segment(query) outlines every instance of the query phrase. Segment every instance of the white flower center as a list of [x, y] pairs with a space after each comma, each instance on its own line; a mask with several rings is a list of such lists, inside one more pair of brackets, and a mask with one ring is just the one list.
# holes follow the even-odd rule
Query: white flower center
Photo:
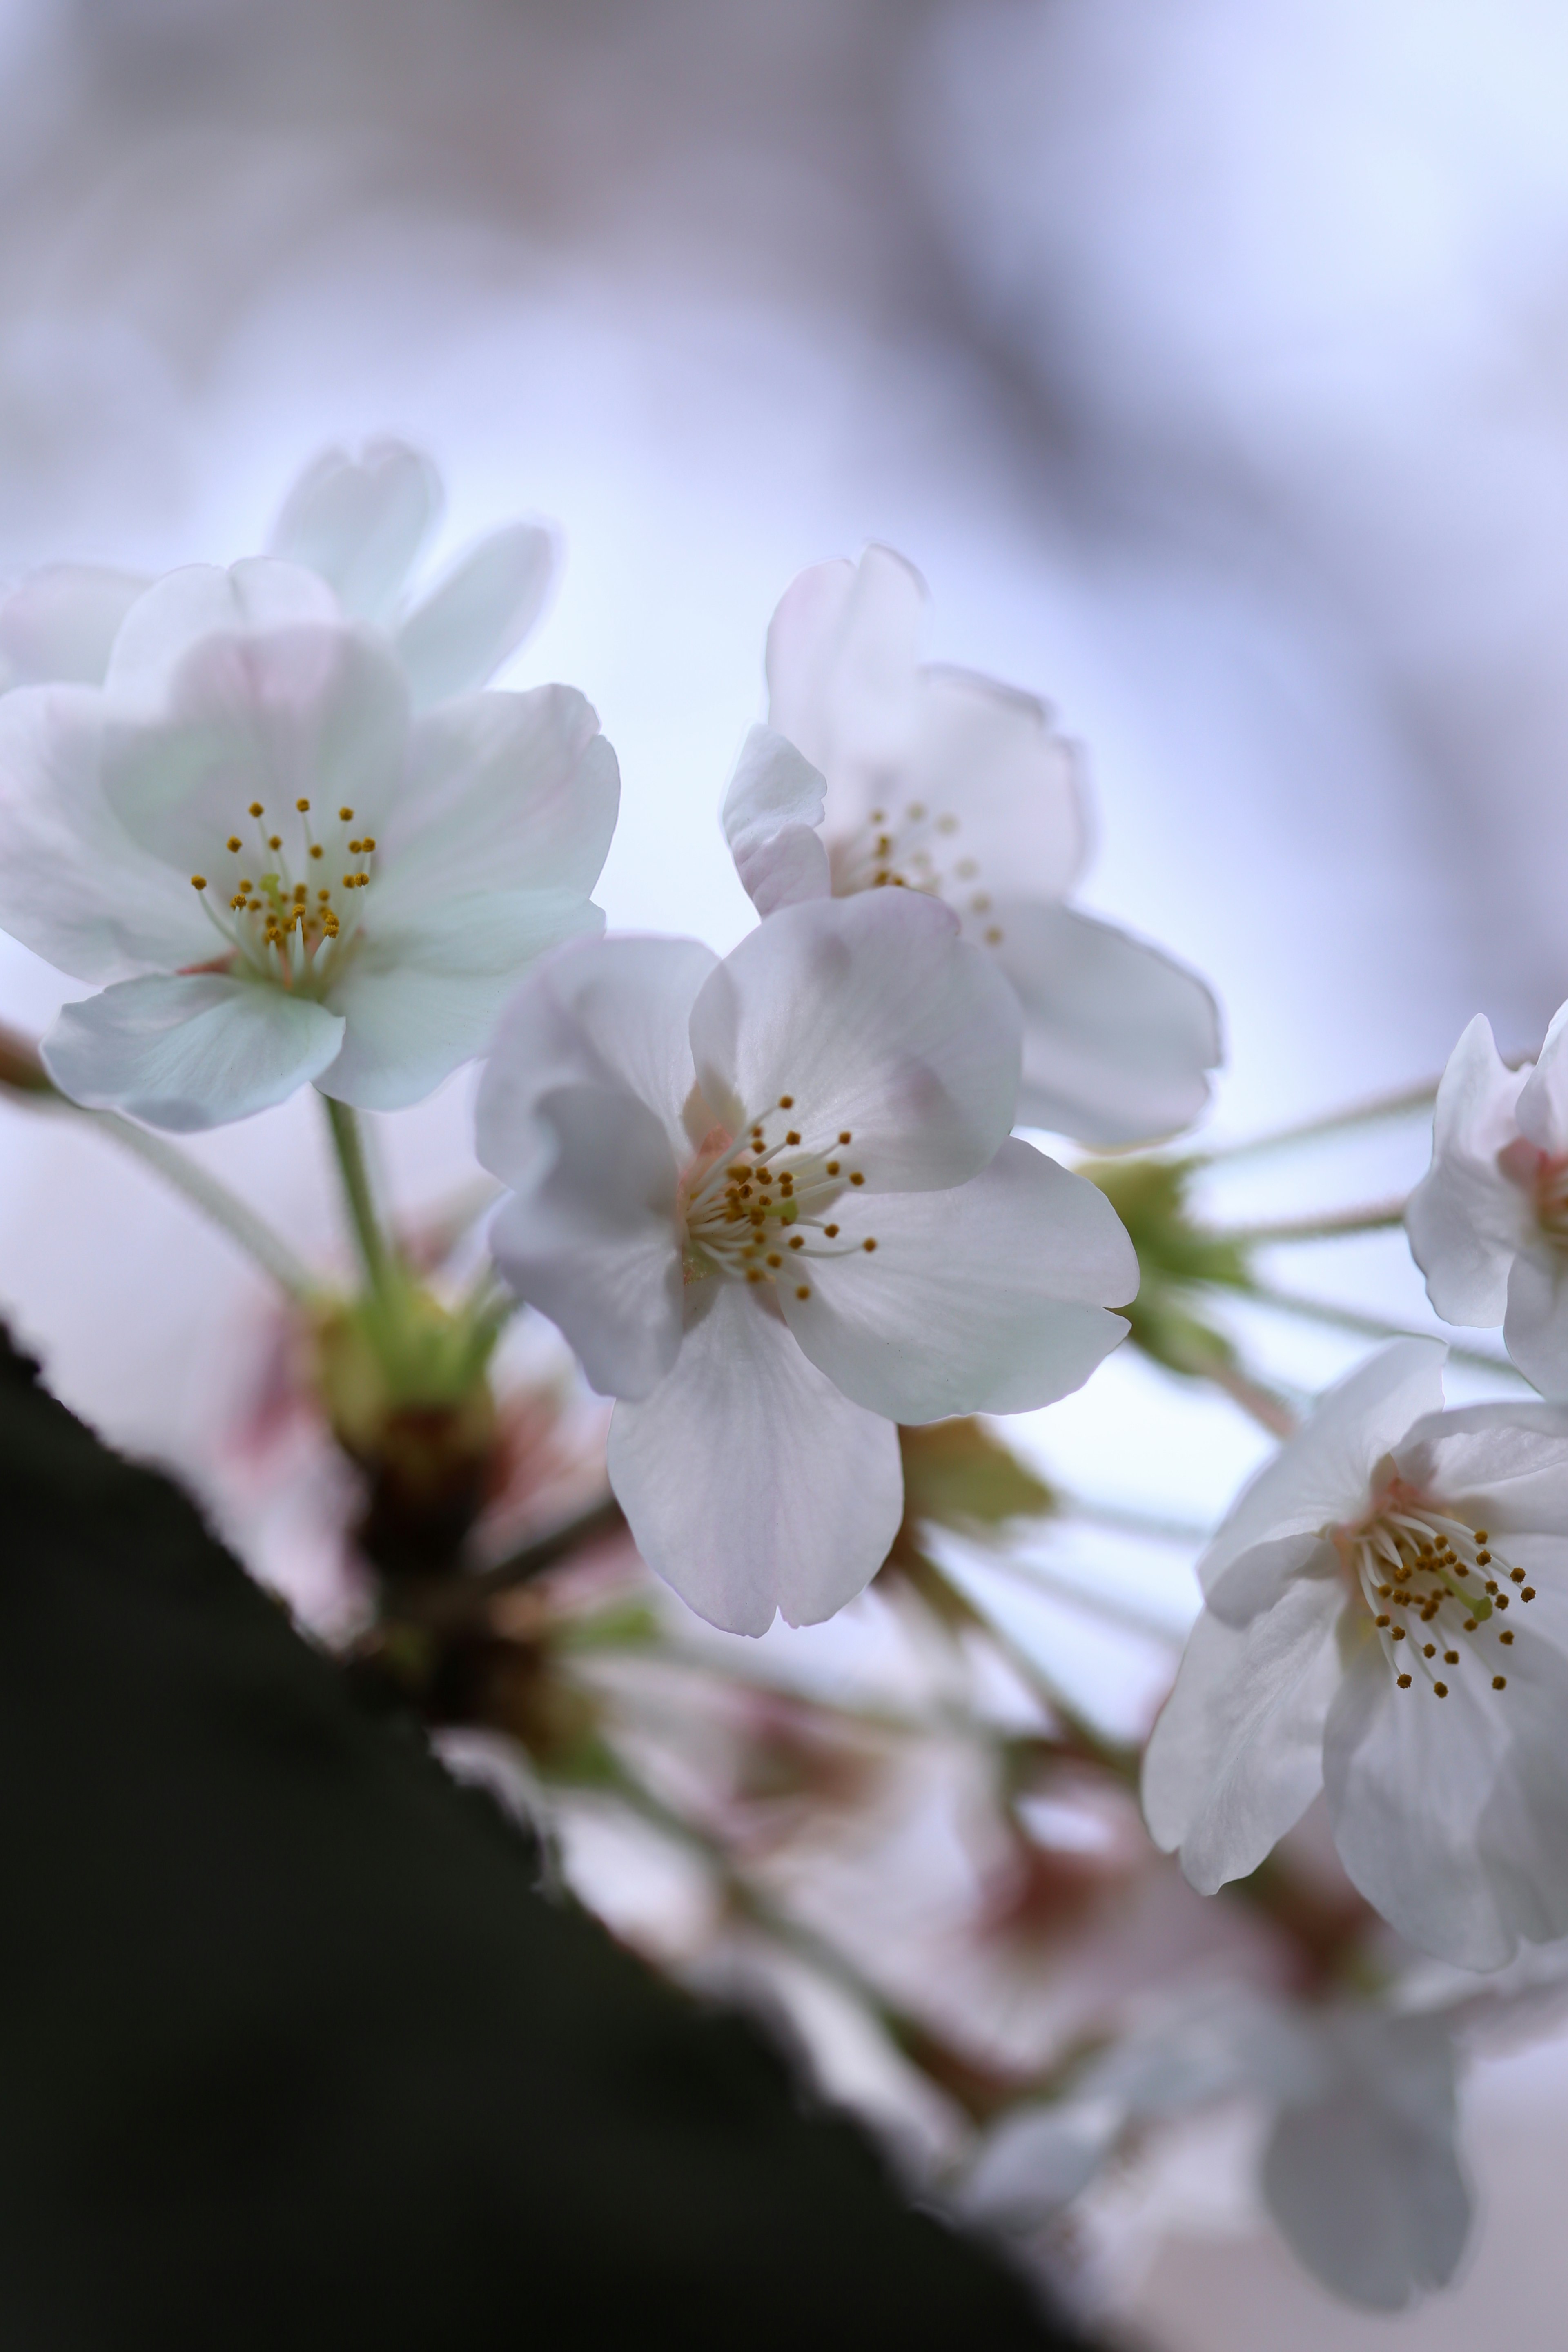
[[875, 1235], [847, 1239], [833, 1210], [864, 1185], [864, 1174], [852, 1165], [852, 1131], [840, 1129], [830, 1143], [807, 1146], [793, 1118], [796, 1097], [785, 1093], [765, 1118], [752, 1123], [740, 1150], [727, 1129], [716, 1129], [705, 1141], [681, 1182], [688, 1281], [719, 1275], [757, 1285], [791, 1283], [798, 1299], [811, 1297], [806, 1270], [810, 1261], [877, 1251]]
[[239, 830], [230, 835], [213, 861], [213, 876], [195, 873], [190, 879], [227, 950], [227, 961], [237, 956], [258, 977], [314, 995], [323, 992], [351, 949], [359, 926], [360, 893], [371, 885], [375, 838], [353, 831], [354, 810], [342, 806], [328, 824], [312, 825], [310, 801], [301, 797], [282, 821], [287, 832], [278, 830], [260, 802], [248, 804], [249, 846]]
[[1458, 1673], [1485, 1675], [1495, 1691], [1507, 1688], [1504, 1654], [1515, 1643], [1515, 1631], [1503, 1621], [1513, 1598], [1526, 1604], [1536, 1597], [1521, 1568], [1512, 1566], [1489, 1549], [1488, 1534], [1395, 1479], [1379, 1492], [1364, 1521], [1328, 1530], [1352, 1580], [1365, 1602], [1399, 1688], [1410, 1688], [1421, 1678], [1439, 1699], [1449, 1695]]
[[923, 803], [912, 802], [900, 816], [878, 808], [857, 831], [834, 842], [829, 849], [835, 895], [845, 896], [878, 887], [910, 887], [940, 898], [983, 925], [980, 936], [990, 946], [1001, 945], [1005, 935], [999, 924], [984, 922], [994, 904], [976, 859], [965, 853], [953, 856], [951, 846], [960, 831], [960, 818], [952, 813], [933, 813]]

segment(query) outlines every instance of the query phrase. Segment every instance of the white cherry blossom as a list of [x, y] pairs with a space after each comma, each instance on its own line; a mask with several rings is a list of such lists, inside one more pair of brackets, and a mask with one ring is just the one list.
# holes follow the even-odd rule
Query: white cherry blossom
[[[548, 529], [524, 521], [504, 526], [470, 547], [431, 585], [416, 583], [417, 564], [440, 520], [445, 497], [438, 472], [426, 454], [384, 437], [369, 443], [357, 459], [333, 448], [313, 461], [289, 493], [270, 538], [268, 553], [314, 572], [332, 589], [342, 613], [386, 631], [418, 708], [483, 686], [523, 641], [542, 608], [554, 567], [554, 545]], [[52, 682], [104, 683], [120, 625], [153, 582], [143, 574], [100, 564], [53, 563], [32, 572], [0, 602], [0, 688]]]
[[1432, 1306], [1446, 1321], [1462, 1326], [1501, 1326], [1505, 1345], [1517, 1368], [1547, 1397], [1568, 1401], [1568, 1006], [1563, 1006], [1550, 1025], [1538, 1062], [1511, 1070], [1500, 1060], [1488, 1020], [1478, 1015], [1462, 1034], [1441, 1080], [1436, 1103], [1433, 1166], [1408, 1201], [1405, 1221], [1412, 1252], [1425, 1275]]
[[872, 546], [858, 562], [826, 562], [798, 576], [774, 613], [766, 645], [771, 723], [748, 738], [726, 799], [723, 822], [742, 880], [761, 912], [810, 897], [901, 885], [942, 898], [960, 915], [966, 937], [991, 954], [1016, 993], [1024, 1015], [1019, 1121], [1110, 1146], [1175, 1132], [1199, 1114], [1221, 1051], [1216, 1007], [1203, 982], [1154, 948], [1065, 904], [1089, 855], [1089, 832], [1078, 757], [1038, 700], [973, 673], [919, 662], [925, 591], [911, 566], [887, 550]]
[[504, 995], [541, 950], [603, 920], [589, 900], [612, 835], [619, 791], [615, 760], [584, 698], [566, 688], [467, 695], [415, 713], [404, 669], [384, 635], [342, 618], [334, 593], [317, 573], [267, 558], [223, 571], [199, 565], [169, 574], [133, 603], [116, 634], [104, 683], [23, 687], [0, 698], [0, 926], [100, 994], [66, 1006], [43, 1047], [50, 1076], [72, 1099], [180, 1130], [211, 1126], [266, 1108], [310, 1080], [342, 1102], [382, 1110], [416, 1100], [483, 1046]]
[[1322, 1787], [1339, 1857], [1358, 1889], [1413, 1945], [1466, 1969], [1497, 1969], [1520, 1945], [1568, 1935], [1568, 1783], [1561, 1729], [1568, 1715], [1568, 1418], [1546, 1405], [1490, 1404], [1442, 1411], [1441, 1342], [1409, 1339], [1386, 1348], [1336, 1388], [1244, 1492], [1198, 1567], [1206, 1601], [1144, 1755], [1143, 1799], [1151, 1831], [1202, 1893], [1254, 1871]]
[[497, 1262], [515, 1290], [558, 1322], [599, 1391], [614, 1396], [609, 1476], [646, 1559], [703, 1616], [734, 1632], [762, 1633], [779, 1611], [795, 1624], [831, 1616], [876, 1573], [900, 1522], [903, 1491], [895, 1423], [1043, 1405], [1079, 1386], [1127, 1328], [1114, 1313], [1137, 1289], [1135, 1255], [1104, 1195], [1009, 1134], [1018, 1068], [1017, 1007], [989, 961], [963, 941], [953, 915], [931, 899], [890, 892], [784, 908], [721, 962], [696, 942], [628, 938], [573, 945], [540, 966], [503, 1014], [478, 1100], [479, 1157], [515, 1192], [491, 1233]]

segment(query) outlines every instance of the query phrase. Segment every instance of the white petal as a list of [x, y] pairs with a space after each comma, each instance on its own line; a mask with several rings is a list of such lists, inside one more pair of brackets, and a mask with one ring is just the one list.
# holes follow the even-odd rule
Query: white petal
[[1206, 1591], [1231, 1561], [1259, 1542], [1285, 1535], [1319, 1530], [1357, 1516], [1366, 1506], [1371, 1471], [1382, 1456], [1397, 1446], [1417, 1417], [1441, 1408], [1445, 1344], [1440, 1341], [1412, 1338], [1384, 1348], [1321, 1397], [1307, 1423], [1248, 1483], [1196, 1568]]
[[216, 974], [152, 976], [121, 982], [94, 997], [65, 1006], [41, 1047], [46, 1067], [62, 1091], [85, 1107], [123, 1110], [156, 1127], [186, 1132], [241, 1119], [281, 1101], [324, 1069], [338, 1050], [343, 1023], [320, 1005], [271, 986]]
[[536, 1151], [535, 1108], [541, 1095], [553, 1087], [581, 1085], [626, 1089], [658, 1117], [679, 1159], [701, 1139], [688, 1134], [683, 1117], [696, 1085], [689, 1034], [692, 1002], [718, 962], [711, 950], [693, 940], [617, 938], [574, 944], [552, 956], [512, 995], [500, 1020], [476, 1104], [476, 1148], [482, 1163], [508, 1182], [515, 1182], [531, 1167]]
[[1568, 1004], [1563, 1005], [1553, 1016], [1534, 1068], [1519, 1073], [1524, 1082], [1518, 1096], [1517, 1115], [1520, 1131], [1541, 1150], [1556, 1158], [1568, 1153]]
[[[1561, 1767], [1562, 1725], [1568, 1717], [1568, 1659], [1521, 1615], [1515, 1645], [1504, 1650], [1496, 1641], [1499, 1619], [1463, 1636], [1460, 1665], [1446, 1671], [1449, 1696], [1438, 1700], [1422, 1674], [1400, 1691], [1376, 1643], [1368, 1641], [1348, 1675], [1329, 1717], [1324, 1744], [1324, 1776], [1335, 1843], [1347, 1872], [1364, 1896], [1410, 1943], [1458, 1967], [1486, 1970], [1504, 1965], [1522, 1939], [1542, 1942], [1568, 1933], [1568, 1780]], [[1493, 1670], [1506, 1674], [1506, 1690], [1491, 1687]]]
[[[1192, 1123], [1207, 1102], [1209, 1072], [1223, 1059], [1219, 1016], [1212, 993], [1194, 972], [1126, 932], [1063, 906], [1006, 899], [983, 925], [1003, 934], [992, 951], [1019, 996], [1024, 1016], [1024, 1053], [1017, 1119], [1101, 1147], [1165, 1137]], [[984, 935], [971, 923], [969, 937]]]
[[962, 942], [954, 919], [936, 901], [889, 888], [783, 908], [751, 933], [709, 979], [692, 1010], [690, 1039], [703, 1096], [733, 1134], [776, 1110], [781, 1096], [795, 1097], [790, 1119], [810, 1150], [847, 1130], [853, 1138], [851, 1162], [873, 1190], [930, 1190], [961, 1183], [990, 1161], [1011, 1126], [1018, 1071], [1019, 1020], [1016, 1000], [985, 955]]
[[742, 1285], [718, 1279], [688, 1291], [689, 1322], [673, 1370], [644, 1402], [616, 1405], [609, 1440], [609, 1477], [645, 1559], [700, 1615], [732, 1633], [762, 1633], [778, 1610], [792, 1625], [830, 1617], [868, 1583], [885, 1558], [901, 1518], [903, 1481], [893, 1425], [850, 1403], [805, 1358], [764, 1299]]
[[1499, 1057], [1489, 1022], [1479, 1014], [1461, 1035], [1440, 1082], [1435, 1112], [1433, 1163], [1406, 1204], [1405, 1222], [1412, 1253], [1425, 1276], [1434, 1310], [1449, 1322], [1468, 1326], [1497, 1326], [1504, 1318], [1510, 1265], [1530, 1236], [1534, 1221], [1524, 1195], [1498, 1166], [1498, 1155], [1519, 1133], [1516, 1111], [1529, 1072], [1509, 1070]]
[[855, 792], [871, 788], [870, 778], [897, 767], [910, 752], [919, 639], [926, 593], [915, 569], [888, 549], [868, 547], [858, 566], [841, 559], [814, 567], [797, 577], [777, 606], [768, 631], [766, 656], [771, 726], [792, 741], [815, 766]]
[[1334, 1630], [1347, 1596], [1333, 1548], [1301, 1535], [1254, 1548], [1232, 1564], [1192, 1630], [1173, 1691], [1151, 1735], [1142, 1763], [1142, 1799], [1150, 1831], [1163, 1851], [1179, 1849], [1184, 1874], [1205, 1895], [1255, 1869], [1307, 1808], [1321, 1782], [1323, 1727], [1340, 1674]]
[[206, 565], [184, 566], [157, 579], [130, 608], [115, 639], [104, 683], [119, 706], [134, 712], [157, 709], [174, 674], [191, 649], [213, 635], [243, 635], [339, 622], [342, 611], [331, 586], [314, 572], [268, 558], [247, 559], [227, 569]]
[[423, 708], [482, 687], [523, 642], [542, 611], [554, 569], [554, 543], [548, 530], [519, 522], [498, 530], [467, 551], [407, 616], [396, 632], [395, 645], [416, 707]]
[[57, 966], [87, 981], [104, 982], [205, 961], [225, 949], [185, 872], [179, 873], [132, 841], [106, 800], [100, 782], [103, 698], [89, 687], [20, 688], [0, 699], [0, 926]]
[[1493, 1536], [1517, 1530], [1568, 1533], [1568, 1414], [1552, 1405], [1501, 1402], [1464, 1407], [1426, 1417], [1414, 1425], [1394, 1454], [1397, 1470], [1415, 1488], [1461, 1508], [1465, 1515]]
[[1518, 1254], [1509, 1272], [1502, 1336], [1509, 1354], [1517, 1368], [1546, 1398], [1568, 1401], [1568, 1263], [1553, 1250], [1539, 1244]]
[[[164, 708], [155, 716], [110, 722], [104, 732], [103, 773], [105, 795], [128, 832], [153, 854], [213, 878], [226, 898], [234, 875], [266, 855], [247, 808], [258, 801], [284, 842], [282, 856], [296, 875], [309, 870], [295, 803], [302, 796], [311, 803], [315, 823], [332, 831], [339, 803], [354, 806], [361, 823], [378, 827], [396, 791], [406, 751], [406, 689], [389, 652], [369, 636], [341, 625], [302, 626], [250, 635], [210, 635], [188, 652], [170, 679]], [[232, 860], [223, 846], [231, 835], [245, 845]]]
[[444, 902], [416, 918], [383, 919], [373, 907], [341, 979], [334, 981], [326, 1001], [347, 1024], [341, 1054], [321, 1078], [321, 1091], [363, 1108], [391, 1111], [421, 1100], [455, 1068], [486, 1050], [507, 997], [528, 965], [552, 946], [603, 924], [601, 911], [573, 891], [515, 891]]
[[69, 681], [99, 685], [104, 680], [115, 635], [131, 607], [150, 584], [145, 577], [104, 566], [59, 562], [33, 571], [0, 604], [0, 690], [26, 684]]
[[[910, 748], [895, 780], [883, 776], [874, 793], [888, 807], [891, 831], [912, 806], [923, 809], [936, 824], [955, 819], [956, 831], [939, 834], [938, 865], [950, 902], [974, 912], [976, 898], [1054, 900], [1065, 896], [1082, 871], [1090, 845], [1077, 751], [1054, 731], [1049, 709], [1034, 697], [969, 672], [933, 667], [921, 672]], [[830, 802], [829, 833], [838, 830], [837, 811]]]
[[602, 1394], [639, 1399], [655, 1388], [674, 1364], [682, 1337], [682, 1270], [675, 1217], [677, 1166], [660, 1121], [630, 1094], [578, 1087], [547, 1092], [537, 1109], [548, 1147], [524, 1192], [507, 1202], [490, 1229], [491, 1251], [511, 1288], [557, 1324], [576, 1351], [591, 1383]]
[[958, 2191], [962, 2210], [971, 2219], [994, 2227], [1026, 2229], [1076, 2198], [1105, 2163], [1128, 2120], [1125, 2105], [1116, 2098], [1091, 2095], [1064, 2099], [1053, 2105], [1025, 2105], [1011, 2109], [987, 2132]]
[[1137, 1256], [1106, 1196], [1025, 1143], [1009, 1139], [982, 1174], [956, 1190], [860, 1199], [852, 1193], [835, 1205], [840, 1237], [787, 1255], [799, 1277], [778, 1276], [782, 1310], [805, 1353], [848, 1397], [893, 1421], [916, 1423], [959, 1412], [1021, 1411], [1051, 1402], [1081, 1385], [1129, 1327], [1104, 1307], [1128, 1303], [1138, 1285]]
[[440, 899], [490, 892], [570, 889], [586, 900], [603, 869], [618, 810], [619, 777], [616, 759], [585, 698], [568, 687], [549, 686], [525, 694], [487, 693], [462, 698], [416, 719], [412, 728], [405, 781], [379, 824], [374, 883], [363, 912], [404, 920]]
[[371, 621], [384, 620], [395, 608], [410, 570], [436, 527], [444, 500], [439, 475], [428, 457], [394, 439], [370, 442], [357, 462], [341, 449], [327, 450], [305, 470], [288, 496], [272, 532], [271, 554], [320, 573], [336, 592], [346, 613]]
[[1436, 2019], [1371, 2013], [1335, 2018], [1323, 2031], [1336, 2044], [1337, 2063], [1321, 2097], [1280, 2114], [1263, 2159], [1262, 2186], [1269, 2210], [1298, 2259], [1333, 2293], [1364, 2308], [1390, 2312], [1404, 2308], [1416, 2294], [1449, 2283], [1470, 2229], [1470, 2202], [1456, 2151], [1455, 2063], [1451, 2034]]
[[727, 791], [721, 820], [741, 882], [762, 916], [780, 906], [827, 896], [831, 887], [826, 852], [817, 830], [824, 818], [825, 779], [787, 740], [768, 728], [753, 727], [747, 736]]

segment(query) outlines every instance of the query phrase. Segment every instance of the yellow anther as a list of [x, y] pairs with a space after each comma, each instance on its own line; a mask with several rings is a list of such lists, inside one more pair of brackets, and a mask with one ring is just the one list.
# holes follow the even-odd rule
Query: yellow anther
[[1506, 1677], [1500, 1675], [1495, 1675], [1492, 1679], [1492, 1687], [1496, 1690], [1503, 1690], [1506, 1686]]
[[863, 1173], [857, 1171], [852, 1171], [849, 1180], [852, 1186], [860, 1186], [864, 1184], [865, 1179]]
[[299, 797], [296, 802], [297, 811], [302, 814], [308, 813], [310, 805], [310, 800], [305, 797]]
[[1386, 1628], [1392, 1622], [1390, 1617], [1386, 1612], [1377, 1616], [1374, 1620], [1374, 1623], [1381, 1628]]
[[776, 1268], [782, 1265], [783, 1261], [781, 1254], [775, 1253], [769, 1253], [765, 1263], [771, 1267]]
[[1391, 1638], [1395, 1641], [1405, 1639], [1405, 1628], [1399, 1626], [1394, 1626], [1392, 1630]]
[[1459, 1653], [1449, 1650], [1443, 1653], [1446, 1664], [1454, 1665], [1459, 1664]]
[[321, 844], [310, 844], [309, 853], [310, 858], [319, 859], [324, 857], [324, 851]]
[[353, 807], [342, 806], [338, 812], [340, 820], [346, 823], [352, 821], [354, 813]]
[[268, 846], [274, 851], [280, 849], [282, 844], [280, 835], [273, 835], [268, 836]]
[[226, 846], [231, 853], [237, 853], [242, 845], [240, 837], [232, 835], [227, 838]]
[[1527, 1585], [1522, 1590], [1520, 1596], [1523, 1601], [1528, 1602], [1533, 1600], [1535, 1596], [1535, 1589]]
[[792, 1249], [798, 1250], [804, 1247], [804, 1236], [797, 1234], [790, 1237], [788, 1246]]
[[1511, 1580], [1517, 1584], [1523, 1584], [1525, 1572], [1521, 1568], [1514, 1568], [1510, 1572]]
[[840, 1145], [848, 1146], [852, 1140], [852, 1134], [848, 1131], [841, 1131], [838, 1136], [837, 1140]]
[[1423, 1645], [1423, 1654], [1427, 1657], [1431, 1657], [1436, 1654], [1436, 1645], [1431, 1643]]
[[868, 1254], [874, 1252], [879, 1245], [875, 1237], [867, 1237], [862, 1244], [863, 1250]]
[[205, 890], [207, 886], [205, 877], [198, 874], [194, 874], [191, 877], [192, 887], [199, 892]]
[[799, 1131], [792, 1130], [787, 1131], [785, 1139], [786, 1145], [798, 1146], [802, 1139]]
[[1478, 1528], [1475, 1531], [1475, 1540], [1479, 1545], [1485, 1545], [1489, 1541], [1489, 1531]]
[[1398, 1675], [1396, 1679], [1399, 1687], [1405, 1688], [1410, 1686], [1412, 1676], [1406, 1673]]
[[1468, 1633], [1477, 1629], [1478, 1621], [1472, 1616], [1464, 1621], [1462, 1630]]
[[837, 1176], [840, 1171], [841, 1163], [837, 1160], [830, 1160], [826, 1163], [826, 1172], [830, 1176]]
[[987, 928], [984, 935], [985, 943], [994, 946], [1003, 943], [1005, 935], [1000, 927], [993, 925]]
[[325, 904], [330, 903], [331, 894], [329, 888], [319, 888], [316, 895], [319, 902]]
[[1501, 1645], [1512, 1645], [1514, 1639], [1514, 1634], [1511, 1629], [1501, 1631], [1499, 1637]]
[[808, 1299], [811, 1294], [809, 1286], [804, 1284], [797, 1286], [795, 1294], [798, 1300]]
[[837, 1237], [840, 1229], [837, 1223], [828, 1223], [824, 1230], [827, 1238], [831, 1239]]
[[1440, 1697], [1446, 1697], [1448, 1694], [1447, 1684], [1441, 1681], [1436, 1681], [1433, 1685], [1435, 1695]]
[[365, 835], [363, 840], [362, 846], [364, 853], [373, 853], [377, 846], [374, 835]]
[[351, 874], [345, 873], [342, 878], [343, 887], [352, 889], [354, 886], [355, 877]]
[[294, 885], [293, 897], [296, 902], [304, 902], [308, 897], [307, 887], [302, 883]]
[[363, 845], [360, 839], [356, 838], [349, 841], [348, 847], [350, 854], [357, 856], [361, 853]]
[[793, 1095], [783, 1095], [778, 1099], [778, 1108], [784, 1110], [787, 1110], [793, 1108], [795, 1099]]
[[924, 803], [916, 802], [909, 804], [907, 814], [910, 821], [918, 823], [923, 820], [927, 813]]
[[746, 1279], [751, 1283], [761, 1283], [765, 1278], [761, 1269], [754, 1266], [747, 1267]]
[[259, 818], [263, 814], [263, 804], [258, 801], [253, 801], [248, 807], [248, 813], [254, 817]]

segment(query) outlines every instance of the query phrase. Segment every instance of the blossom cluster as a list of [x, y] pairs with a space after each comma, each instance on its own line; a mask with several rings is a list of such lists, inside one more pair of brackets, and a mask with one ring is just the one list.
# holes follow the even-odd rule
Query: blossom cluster
[[[1447, 1406], [1440, 1338], [1394, 1335], [1300, 1419], [1247, 1372], [1205, 1301], [1252, 1281], [1243, 1245], [1188, 1218], [1185, 1160], [1053, 1157], [1035, 1137], [1119, 1155], [1175, 1137], [1204, 1111], [1222, 1041], [1210, 990], [1162, 950], [1070, 904], [1090, 837], [1081, 757], [1033, 696], [921, 658], [923, 585], [885, 548], [803, 572], [766, 633], [766, 714], [741, 744], [720, 819], [756, 923], [726, 956], [692, 939], [608, 934], [594, 900], [618, 814], [619, 768], [589, 702], [569, 685], [495, 686], [545, 605], [556, 541], [533, 523], [501, 528], [426, 583], [441, 486], [426, 457], [390, 441], [316, 462], [288, 497], [265, 554], [146, 579], [101, 567], [50, 565], [0, 601], [0, 926], [92, 992], [67, 1003], [27, 1068], [0, 1059], [0, 1081], [84, 1112], [179, 1181], [175, 1136], [254, 1117], [309, 1087], [322, 1098], [364, 1279], [322, 1283], [235, 1217], [289, 1292], [314, 1425], [360, 1482], [340, 1533], [368, 1572], [350, 1664], [391, 1676], [458, 1760], [486, 1757], [571, 1854], [595, 1802], [683, 1824], [717, 1885], [768, 1926], [743, 1951], [715, 1924], [687, 1972], [781, 1990], [790, 1933], [831, 1946], [878, 2033], [928, 2052], [927, 2171], [958, 2212], [1068, 2260], [1061, 2229], [1162, 2126], [1241, 2099], [1267, 2116], [1262, 2196], [1301, 2262], [1352, 2301], [1388, 2310], [1453, 2276], [1470, 2221], [1456, 2135], [1457, 2064], [1483, 1987], [1568, 1942], [1568, 1030], [1565, 1006], [1532, 1068], [1505, 1066], [1482, 1019], [1465, 1032], [1436, 1096], [1433, 1170], [1408, 1202], [1408, 1234], [1438, 1318], [1495, 1328], [1534, 1397]], [[1177, 1376], [1208, 1378], [1284, 1437], [1201, 1552], [1202, 1607], [1145, 1744], [1109, 1743], [975, 1601], [943, 1544], [1006, 1547], [1058, 1503], [984, 1420], [1055, 1405], [1129, 1337]], [[422, 1250], [380, 1219], [357, 1117], [412, 1106], [472, 1062], [474, 1154], [495, 1185], [484, 1250], [457, 1291], [436, 1278], [463, 1234]], [[563, 1336], [600, 1412], [605, 1494], [499, 1565], [483, 1533], [559, 1403], [497, 1404], [495, 1349], [523, 1307]], [[919, 1658], [912, 1718], [788, 1688], [710, 1643], [855, 1615]], [[967, 1790], [971, 1933], [946, 1953], [889, 1822], [918, 1782], [927, 1808]], [[857, 1927], [884, 1844], [901, 1853], [898, 1936]], [[791, 1803], [765, 1830], [743, 1786], [764, 1765]], [[860, 1874], [826, 1898], [853, 1816]], [[1030, 1805], [1075, 1822], [1066, 1848], [1031, 1829]], [[942, 2004], [942, 1977], [985, 1985], [984, 2000]], [[1414, 1994], [1424, 1960], [1448, 1970], [1440, 2000]], [[1299, 1845], [1321, 1820], [1326, 1854], [1302, 1877]], [[1024, 2026], [985, 2022], [1004, 1979]]]

